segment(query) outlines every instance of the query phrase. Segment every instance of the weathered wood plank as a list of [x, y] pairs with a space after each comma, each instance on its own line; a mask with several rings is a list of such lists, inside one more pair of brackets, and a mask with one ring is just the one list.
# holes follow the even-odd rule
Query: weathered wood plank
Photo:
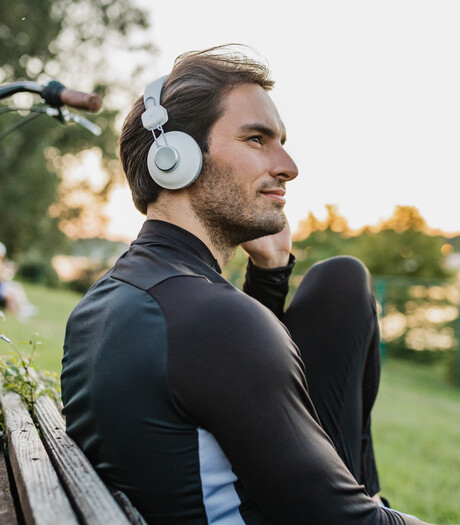
[[139, 512], [132, 504], [127, 496], [123, 492], [119, 490], [114, 489], [110, 491], [112, 495], [124, 512], [128, 518], [129, 522], [133, 525], [147, 525], [147, 523]]
[[66, 434], [64, 421], [54, 403], [47, 397], [43, 396], [36, 403], [35, 412], [46, 447], [63, 484], [71, 498], [81, 520], [89, 525], [121, 525], [130, 523], [117, 504], [106, 487], [82, 452], [71, 438]]
[[18, 395], [13, 393], [2, 394], [1, 400], [5, 421], [5, 426], [8, 445], [9, 460], [13, 471], [25, 521], [27, 525], [77, 525], [78, 521], [72, 509], [30, 416], [25, 406]]
[[3, 446], [0, 439], [0, 523], [3, 525], [17, 525], [17, 518], [13, 499], [10, 488], [10, 484], [9, 482], [7, 468], [3, 452]]

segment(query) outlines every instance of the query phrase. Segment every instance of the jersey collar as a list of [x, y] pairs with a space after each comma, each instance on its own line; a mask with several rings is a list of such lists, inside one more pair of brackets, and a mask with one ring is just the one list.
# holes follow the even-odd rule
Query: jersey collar
[[147, 219], [144, 223], [136, 240], [131, 244], [146, 244], [157, 243], [163, 239], [169, 243], [172, 242], [180, 245], [191, 251], [212, 268], [221, 275], [222, 271], [219, 264], [207, 246], [197, 237], [188, 231], [171, 223], [155, 219]]

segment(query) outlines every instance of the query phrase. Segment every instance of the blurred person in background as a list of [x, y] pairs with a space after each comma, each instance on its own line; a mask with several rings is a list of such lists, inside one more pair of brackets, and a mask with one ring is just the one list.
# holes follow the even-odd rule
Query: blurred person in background
[[4, 244], [0, 241], [0, 307], [10, 312], [20, 320], [24, 321], [38, 314], [38, 308], [29, 302], [26, 292], [21, 284], [12, 280], [16, 271], [16, 267], [14, 263], [6, 259], [7, 250]]

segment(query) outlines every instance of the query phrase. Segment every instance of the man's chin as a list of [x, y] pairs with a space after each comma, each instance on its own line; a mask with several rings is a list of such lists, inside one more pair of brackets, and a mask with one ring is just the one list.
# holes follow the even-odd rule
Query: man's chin
[[284, 229], [287, 223], [287, 219], [284, 210], [284, 203], [276, 212], [270, 215], [267, 219], [267, 226], [272, 230], [273, 230], [271, 234], [279, 233]]
[[266, 221], [260, 222], [251, 226], [250, 225], [242, 226], [240, 230], [241, 237], [246, 237], [239, 242], [239, 244], [249, 241], [275, 234], [280, 233], [285, 227], [287, 223], [287, 220], [283, 212], [275, 219], [272, 215], [268, 220], [268, 217]]

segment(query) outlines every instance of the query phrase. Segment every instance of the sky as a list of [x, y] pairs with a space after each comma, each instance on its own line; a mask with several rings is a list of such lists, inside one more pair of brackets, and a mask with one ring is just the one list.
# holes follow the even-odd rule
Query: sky
[[[152, 60], [152, 79], [170, 72], [175, 57], [184, 51], [233, 42], [249, 45], [266, 59], [276, 82], [272, 97], [287, 128], [286, 148], [298, 165], [299, 177], [288, 185], [286, 214], [294, 231], [310, 210], [319, 218], [325, 218], [325, 204], [336, 204], [354, 229], [391, 216], [396, 205], [415, 205], [431, 227], [450, 232], [460, 231], [459, 192], [460, 184], [460, 3], [456, 0], [322, 0], [249, 2], [240, 0], [136, 0], [151, 16], [151, 37], [159, 53]], [[126, 189], [119, 189], [114, 195], [108, 211], [112, 214], [111, 233], [134, 237], [143, 219], [132, 211], [130, 196]], [[123, 206], [123, 218], [118, 212]]]

